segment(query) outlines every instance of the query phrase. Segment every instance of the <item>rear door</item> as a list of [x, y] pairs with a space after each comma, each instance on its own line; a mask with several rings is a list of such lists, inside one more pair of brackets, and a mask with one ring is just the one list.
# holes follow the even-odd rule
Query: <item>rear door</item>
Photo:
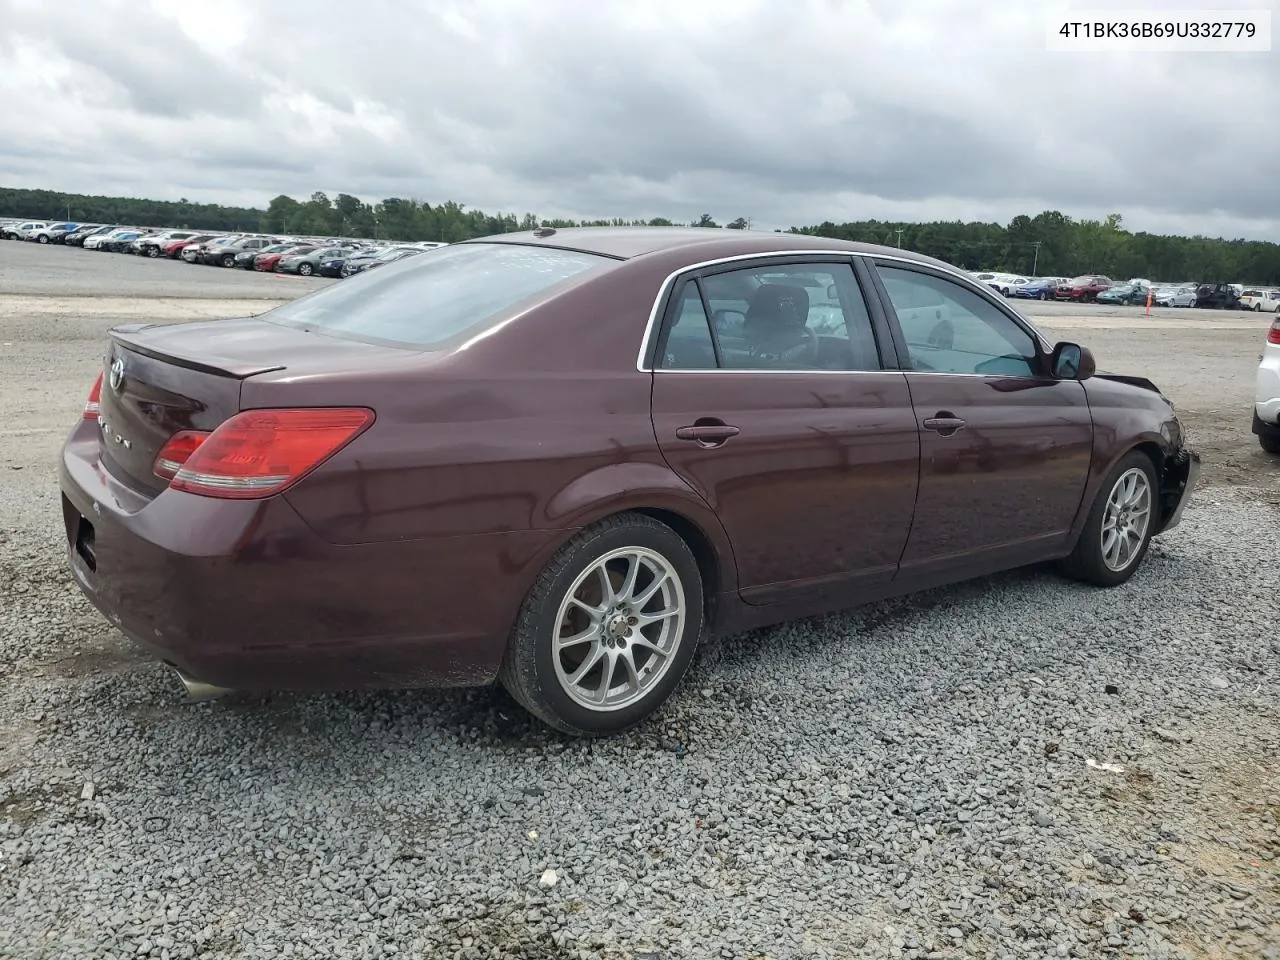
[[920, 484], [914, 523], [902, 560], [901, 576], [952, 575], [1032, 562], [1054, 555], [1063, 545], [1082, 499], [1092, 454], [1093, 423], [1082, 383], [1055, 379], [1048, 374], [1048, 360], [1033, 333], [1011, 310], [945, 273], [923, 265], [885, 259], [875, 261], [876, 284], [892, 321], [898, 356], [903, 358], [921, 440]]
[[877, 336], [853, 264], [847, 257], [735, 262], [708, 268], [677, 281], [657, 336], [653, 360], [652, 416], [657, 442], [668, 464], [715, 509], [733, 545], [741, 594], [748, 603], [770, 603], [803, 594], [846, 598], [892, 580], [911, 525], [919, 471], [919, 439], [904, 373], [881, 361], [881, 347], [893, 358], [886, 325]]

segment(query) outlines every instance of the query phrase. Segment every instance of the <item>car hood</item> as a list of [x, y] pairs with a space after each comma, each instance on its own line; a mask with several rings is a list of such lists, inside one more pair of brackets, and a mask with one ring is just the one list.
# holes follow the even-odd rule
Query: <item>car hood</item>
[[1094, 377], [1114, 382], [1126, 384], [1150, 391], [1162, 396], [1162, 392], [1154, 382], [1147, 378], [1139, 376], [1107, 372], [1099, 370], [1094, 373]]

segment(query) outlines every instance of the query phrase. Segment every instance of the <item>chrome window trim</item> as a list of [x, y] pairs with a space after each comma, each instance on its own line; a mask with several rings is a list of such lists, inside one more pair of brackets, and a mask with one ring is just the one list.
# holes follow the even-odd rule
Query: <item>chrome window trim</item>
[[[686, 265], [670, 273], [663, 281], [652, 306], [637, 356], [636, 369], [642, 373], [724, 373], [828, 375], [841, 375], [877, 373], [980, 377], [990, 379], [1028, 379], [1000, 374], [959, 374], [942, 371], [886, 370], [769, 370], [717, 368], [669, 369], [654, 365], [646, 367], [644, 361], [660, 319], [661, 309], [677, 279], [687, 274], [723, 264], [780, 257], [841, 257], [851, 261], [857, 257], [865, 261], [882, 260], [931, 269], [946, 274], [951, 278], [966, 282], [970, 288], [984, 295], [985, 300], [1016, 323], [1038, 342], [1046, 353], [1052, 351], [1052, 346], [1041, 331], [1025, 317], [1004, 303], [995, 300], [990, 296], [991, 288], [955, 267], [928, 263], [897, 255], [821, 248], [817, 249], [782, 249], [717, 258]], [[874, 269], [874, 263], [867, 262], [868, 269]]]

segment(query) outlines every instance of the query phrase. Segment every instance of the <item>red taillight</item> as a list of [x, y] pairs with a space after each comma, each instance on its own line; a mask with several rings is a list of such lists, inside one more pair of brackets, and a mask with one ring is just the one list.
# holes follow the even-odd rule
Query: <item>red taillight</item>
[[374, 411], [364, 408], [305, 408], [297, 409], [269, 409], [245, 411], [224, 422], [191, 451], [170, 482], [171, 489], [218, 498], [253, 499], [280, 493], [341, 449], [374, 421]]
[[95, 420], [99, 419], [101, 393], [103, 380], [103, 373], [99, 372], [92, 386], [82, 414], [84, 420]]
[[156, 476], [167, 481], [172, 479], [195, 451], [211, 435], [205, 431], [183, 431], [170, 438], [157, 456], [153, 466], [153, 471]]
[[1272, 324], [1267, 336], [1267, 342], [1271, 344], [1280, 344], [1280, 319], [1276, 319]]

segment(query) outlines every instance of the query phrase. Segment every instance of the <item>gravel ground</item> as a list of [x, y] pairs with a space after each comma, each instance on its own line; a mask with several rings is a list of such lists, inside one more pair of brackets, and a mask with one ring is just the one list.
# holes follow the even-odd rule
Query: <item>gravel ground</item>
[[[0, 245], [0, 406], [9, 414], [0, 430], [0, 762], [0, 957], [460, 957], [464, 958], [1119, 957], [1280, 958], [1280, 719], [1275, 542], [1280, 516], [1280, 472], [1244, 430], [1262, 321], [1228, 316], [1138, 318], [1140, 312], [1037, 310], [1049, 331], [1093, 344], [1103, 366], [1149, 374], [1175, 397], [1199, 446], [1211, 452], [1205, 482], [1182, 526], [1157, 542], [1142, 572], [1123, 588], [1097, 592], [1035, 568], [706, 646], [670, 708], [648, 729], [592, 745], [558, 737], [530, 721], [499, 689], [339, 696], [260, 696], [189, 705], [168, 673], [132, 650], [78, 595], [63, 567], [53, 459], [92, 377], [113, 300], [83, 301], [71, 312], [32, 301], [61, 295], [36, 262], [20, 301], [5, 272], [16, 244]], [[266, 294], [230, 304], [219, 270], [31, 247], [51, 264], [87, 256], [140, 271], [124, 291], [108, 277], [78, 281], [98, 297], [145, 296], [146, 271], [209, 274], [209, 285], [174, 295], [164, 283], [125, 311], [145, 320], [256, 312]]]

